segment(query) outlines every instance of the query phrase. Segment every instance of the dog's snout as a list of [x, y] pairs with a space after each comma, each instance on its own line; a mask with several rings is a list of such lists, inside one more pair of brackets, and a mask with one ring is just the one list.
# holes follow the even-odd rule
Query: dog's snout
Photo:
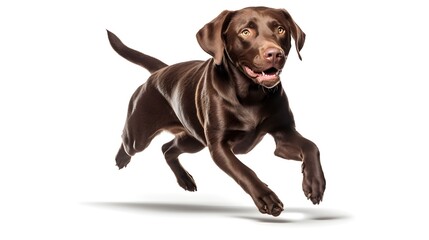
[[266, 49], [263, 54], [264, 54], [264, 58], [269, 62], [274, 63], [284, 58], [284, 53], [281, 49], [272, 47]]

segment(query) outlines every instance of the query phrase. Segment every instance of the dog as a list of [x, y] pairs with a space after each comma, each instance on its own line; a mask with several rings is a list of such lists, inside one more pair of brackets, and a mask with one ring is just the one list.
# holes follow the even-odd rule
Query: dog
[[225, 10], [196, 33], [196, 37], [200, 47], [213, 57], [206, 61], [190, 61], [174, 64], [169, 66], [160, 60], [132, 49], [123, 44], [117, 36], [107, 30], [109, 42], [115, 51], [124, 58], [147, 69], [151, 74], [147, 81], [137, 89], [130, 99], [126, 121], [122, 136], [122, 143], [116, 157], [116, 164], [120, 169], [126, 166], [135, 154], [144, 150], [155, 136], [163, 131], [171, 132], [176, 137], [162, 146], [162, 152], [179, 185], [187, 191], [196, 191], [197, 187], [193, 177], [181, 165], [178, 158], [181, 153], [195, 153], [207, 147], [216, 165], [237, 182], [251, 197], [260, 212], [278, 217], [285, 207], [277, 195], [248, 167], [237, 158], [235, 154], [246, 154], [256, 146], [267, 133], [274, 138], [276, 146], [274, 154], [280, 158], [302, 161], [303, 180], [302, 185], [305, 196], [317, 205], [323, 199], [326, 183], [320, 160], [319, 149], [313, 142], [303, 137], [297, 132], [293, 115], [280, 80], [280, 75], [292, 46], [292, 37], [298, 57], [305, 41], [305, 34], [285, 9], [277, 9], [265, 7], [248, 7], [234, 11]]

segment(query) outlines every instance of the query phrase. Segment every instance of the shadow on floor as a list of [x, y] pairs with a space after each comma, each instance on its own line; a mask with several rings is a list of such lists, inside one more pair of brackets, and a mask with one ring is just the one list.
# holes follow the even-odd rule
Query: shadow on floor
[[199, 205], [194, 204], [174, 203], [134, 202], [86, 202], [85, 205], [98, 207], [131, 210], [134, 212], [138, 211], [157, 214], [168, 214], [207, 215], [214, 214], [219, 216], [222, 215], [242, 219], [266, 223], [306, 223], [325, 222], [339, 220], [345, 220], [351, 217], [345, 213], [338, 210], [318, 208], [286, 208], [282, 214], [278, 217], [273, 217], [260, 214], [256, 208], [244, 206], [229, 206], [208, 204], [206, 205], [201, 204]]

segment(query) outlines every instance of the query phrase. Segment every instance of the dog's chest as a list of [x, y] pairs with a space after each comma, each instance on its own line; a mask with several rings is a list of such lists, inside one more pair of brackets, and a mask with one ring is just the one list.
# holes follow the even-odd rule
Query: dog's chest
[[258, 108], [236, 108], [234, 112], [233, 112], [236, 123], [237, 124], [235, 124], [238, 130], [240, 130], [248, 132], [254, 131], [260, 126], [263, 121], [263, 120], [260, 113], [260, 109]]
[[264, 118], [262, 118], [259, 109], [236, 109], [228, 118], [229, 122], [227, 132], [228, 132], [227, 137], [229, 142], [235, 153], [239, 154], [242, 153], [246, 153], [253, 149], [256, 144], [259, 143], [262, 138], [266, 133], [264, 125]]

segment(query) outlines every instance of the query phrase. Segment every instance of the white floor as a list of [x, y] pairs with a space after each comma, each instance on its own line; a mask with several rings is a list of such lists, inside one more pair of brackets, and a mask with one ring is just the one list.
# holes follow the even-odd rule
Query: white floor
[[108, 45], [105, 28], [115, 32], [127, 45], [158, 57], [169, 64], [186, 60], [208, 58], [195, 41], [195, 32], [224, 9], [239, 9], [243, 4], [221, 1], [191, 7], [187, 2], [153, 2], [151, 6], [123, 1], [119, 4], [91, 1], [76, 1], [71, 4], [29, 1], [23, 5], [0, 3], [0, 22], [2, 30], [0, 62], [0, 120], [0, 239], [164, 239], [171, 237], [182, 239], [279, 238], [316, 239], [428, 239], [426, 218], [429, 213], [427, 202], [428, 164], [427, 146], [428, 126], [427, 62], [429, 37], [426, 30], [428, 20], [425, 8], [415, 1], [361, 1], [354, 3], [333, 0], [313, 3], [289, 1], [280, 6], [277, 1], [249, 1], [246, 5], [264, 5], [287, 8], [307, 35], [301, 62], [292, 50], [282, 76], [282, 81], [288, 95], [299, 131], [319, 146], [328, 186], [323, 202], [315, 207], [302, 194], [300, 163], [275, 158], [273, 141], [268, 137], [249, 154], [240, 156], [241, 160], [255, 171], [277, 194], [285, 205], [285, 211], [277, 218], [260, 214], [249, 197], [225, 174], [216, 167], [206, 149], [197, 154], [181, 156], [182, 163], [197, 181], [198, 191], [191, 193], [179, 188], [160, 151], [162, 144], [172, 137], [167, 134], [160, 135], [146, 151], [135, 156], [128, 167], [119, 171], [115, 166], [114, 157], [119, 146], [128, 100], [134, 90], [149, 75], [144, 70], [120, 58]]

